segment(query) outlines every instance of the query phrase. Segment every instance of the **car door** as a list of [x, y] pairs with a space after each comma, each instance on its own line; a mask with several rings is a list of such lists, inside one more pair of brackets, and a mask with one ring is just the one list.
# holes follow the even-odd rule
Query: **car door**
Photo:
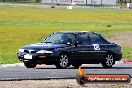
[[94, 61], [99, 62], [103, 60], [103, 57], [104, 59], [106, 55], [108, 50], [108, 46], [111, 44], [103, 38], [100, 34], [92, 33], [93, 32], [89, 33], [89, 37], [92, 45], [93, 45], [93, 50], [94, 48], [93, 53], [93, 59]]
[[72, 62], [86, 63], [90, 63], [93, 57], [91, 57], [93, 52], [90, 52], [94, 50], [93, 46], [90, 42], [90, 40], [88, 36], [88, 33], [83, 33], [81, 34], [80, 34], [76, 40], [77, 44], [78, 43], [74, 48], [74, 53], [73, 51], [72, 56], [75, 58], [71, 59], [74, 61]]

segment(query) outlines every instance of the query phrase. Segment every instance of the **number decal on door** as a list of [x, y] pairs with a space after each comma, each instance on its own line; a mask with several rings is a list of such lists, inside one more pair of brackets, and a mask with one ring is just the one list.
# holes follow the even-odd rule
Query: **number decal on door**
[[94, 50], [100, 50], [100, 48], [99, 44], [91, 44], [94, 46]]

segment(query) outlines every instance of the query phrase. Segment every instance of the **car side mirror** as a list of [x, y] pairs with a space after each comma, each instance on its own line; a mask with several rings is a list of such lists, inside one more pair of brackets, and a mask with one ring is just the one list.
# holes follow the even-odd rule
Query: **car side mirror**
[[76, 47], [78, 44], [83, 44], [79, 41], [76, 41], [75, 44]]

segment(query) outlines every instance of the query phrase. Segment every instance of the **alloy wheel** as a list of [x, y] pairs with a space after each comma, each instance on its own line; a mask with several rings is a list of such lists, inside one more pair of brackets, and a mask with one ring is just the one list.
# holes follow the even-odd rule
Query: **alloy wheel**
[[114, 62], [114, 58], [112, 54], [107, 54], [104, 62], [102, 62], [102, 66], [105, 68], [111, 68]]
[[106, 61], [107, 59], [106, 64], [109, 66], [113, 65], [113, 55], [107, 55], [106, 59]]
[[62, 54], [60, 58], [60, 66], [64, 68], [67, 67], [68, 63], [68, 56], [66, 54]]

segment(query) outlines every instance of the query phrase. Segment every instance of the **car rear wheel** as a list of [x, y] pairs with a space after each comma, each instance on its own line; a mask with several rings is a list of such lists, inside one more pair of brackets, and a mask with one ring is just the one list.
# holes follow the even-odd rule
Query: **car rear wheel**
[[107, 54], [105, 58], [105, 60], [106, 61], [102, 62], [102, 66], [105, 68], [111, 68], [114, 62], [114, 56], [111, 54]]
[[36, 64], [34, 63], [28, 62], [24, 62], [24, 65], [28, 68], [32, 68], [36, 67]]
[[58, 62], [54, 65], [58, 68], [65, 68], [69, 66], [70, 66], [69, 61], [69, 56], [66, 54], [64, 53], [60, 55], [58, 60], [56, 61]]

